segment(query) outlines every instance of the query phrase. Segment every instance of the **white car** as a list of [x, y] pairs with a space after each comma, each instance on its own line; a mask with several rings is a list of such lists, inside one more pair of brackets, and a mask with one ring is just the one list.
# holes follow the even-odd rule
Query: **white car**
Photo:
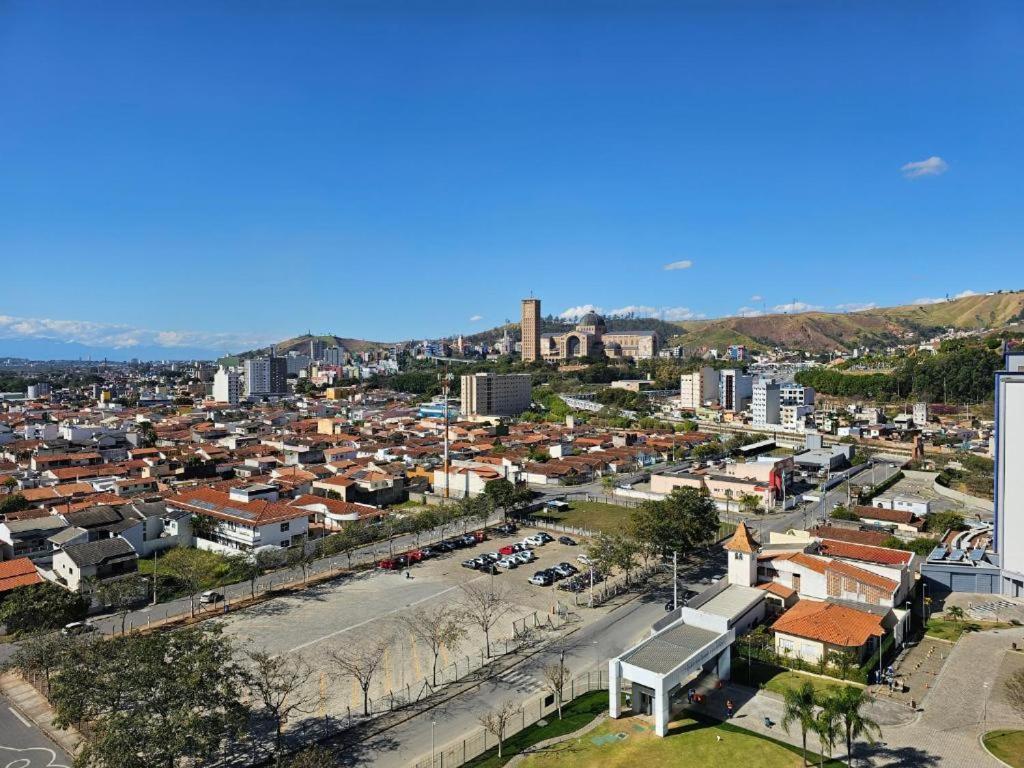
[[518, 567], [519, 563], [517, 560], [510, 556], [497, 561], [496, 565], [500, 568], [507, 570], [513, 569]]
[[520, 564], [527, 564], [536, 559], [536, 555], [530, 550], [525, 550], [512, 555], [508, 558]]
[[578, 562], [585, 566], [592, 566], [592, 559], [585, 555], [581, 554], [576, 558]]
[[531, 545], [535, 547], [539, 546], [543, 546], [546, 544], [546, 540], [538, 535], [536, 536], [529, 537], [522, 543]]

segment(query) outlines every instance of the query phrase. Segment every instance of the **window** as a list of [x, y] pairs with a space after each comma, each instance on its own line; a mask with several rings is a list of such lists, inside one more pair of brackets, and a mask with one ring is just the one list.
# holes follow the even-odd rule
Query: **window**
[[289, 522], [284, 522], [280, 524], [280, 532], [285, 532], [289, 530], [290, 524]]

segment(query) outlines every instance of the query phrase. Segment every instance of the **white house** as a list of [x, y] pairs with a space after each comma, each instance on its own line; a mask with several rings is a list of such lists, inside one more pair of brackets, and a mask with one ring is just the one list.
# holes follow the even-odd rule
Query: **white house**
[[192, 532], [197, 548], [229, 553], [246, 552], [265, 546], [289, 547], [303, 543], [307, 539], [309, 518], [313, 513], [304, 509], [291, 507], [281, 502], [258, 500], [247, 502], [238, 500], [229, 494], [209, 488], [195, 488], [168, 499], [168, 505], [190, 512], [194, 518]]

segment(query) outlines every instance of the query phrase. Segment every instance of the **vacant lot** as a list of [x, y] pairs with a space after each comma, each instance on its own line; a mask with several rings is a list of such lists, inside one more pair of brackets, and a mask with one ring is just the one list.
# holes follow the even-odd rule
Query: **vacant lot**
[[[415, 697], [431, 673], [433, 654], [413, 637], [400, 620], [416, 611], [445, 605], [457, 609], [464, 603], [462, 585], [492, 585], [506, 592], [510, 608], [491, 631], [492, 649], [504, 649], [504, 641], [513, 636], [513, 622], [544, 622], [557, 604], [572, 605], [572, 596], [564, 591], [529, 585], [528, 578], [540, 568], [575, 559], [583, 548], [565, 546], [554, 542], [538, 549], [535, 563], [492, 576], [462, 567], [461, 561], [519, 540], [529, 531], [510, 537], [496, 539], [412, 566], [408, 578], [399, 571], [371, 571], [310, 588], [300, 594], [280, 597], [223, 618], [224, 630], [244, 644], [275, 654], [294, 654], [304, 659], [319, 672], [311, 683], [318, 708], [323, 705], [328, 713], [345, 714], [348, 707], [361, 712], [363, 698], [354, 680], [331, 676], [327, 659], [330, 649], [366, 647], [378, 638], [393, 638], [369, 693], [374, 700], [392, 691]], [[479, 667], [484, 644], [483, 630], [466, 622], [467, 636], [455, 652], [442, 651], [439, 661], [439, 682], [464, 674], [468, 666]], [[599, 614], [582, 608], [584, 621]]]
[[629, 520], [631, 508], [594, 501], [571, 501], [568, 510], [558, 511], [546, 510], [535, 515], [539, 518], [575, 527], [607, 533], [615, 533], [623, 530]]

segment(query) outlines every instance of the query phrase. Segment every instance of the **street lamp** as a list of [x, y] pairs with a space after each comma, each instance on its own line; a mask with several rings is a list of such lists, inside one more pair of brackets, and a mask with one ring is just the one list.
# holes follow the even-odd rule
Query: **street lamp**
[[431, 720], [431, 763], [430, 761], [431, 768], [433, 768], [435, 764], [435, 731], [436, 721], [433, 717]]

